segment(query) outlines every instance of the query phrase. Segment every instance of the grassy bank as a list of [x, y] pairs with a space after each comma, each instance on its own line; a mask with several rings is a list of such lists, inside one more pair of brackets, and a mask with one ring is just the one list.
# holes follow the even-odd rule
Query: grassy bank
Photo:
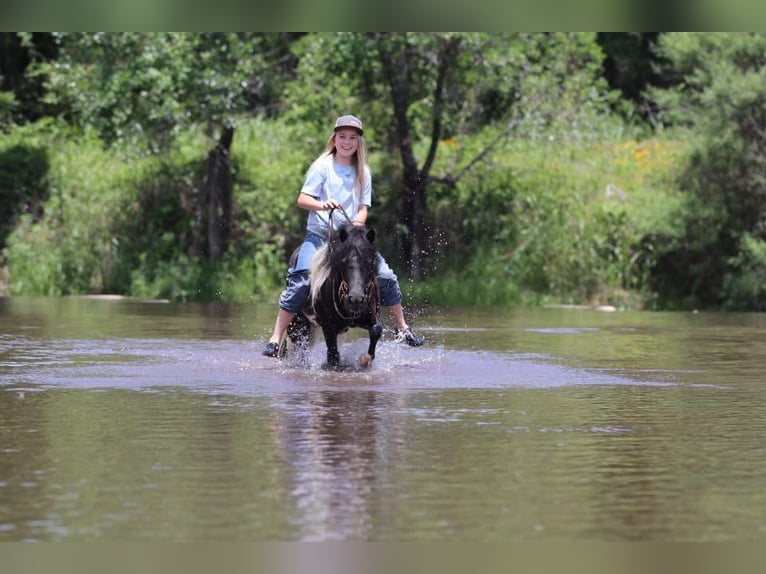
[[[194, 132], [183, 139], [184, 144], [161, 157], [134, 157], [126, 150], [105, 150], [95, 138], [49, 126], [28, 128], [0, 136], [0, 155], [25, 159], [3, 164], [0, 186], [3, 201], [13, 201], [14, 213], [6, 219], [1, 277], [10, 294], [43, 295], [106, 293], [176, 300], [273, 301], [281, 287], [287, 254], [301, 237], [306, 216], [293, 205], [306, 168], [324, 142], [304, 139], [280, 123], [252, 120], [238, 126], [232, 150], [236, 224], [227, 256], [215, 264], [194, 256], [190, 238], [197, 219], [208, 142]], [[380, 242], [387, 258], [397, 270], [409, 303], [472, 305], [507, 305], [548, 303], [605, 304], [631, 308], [652, 307], [655, 296], [646, 286], [655, 246], [647, 239], [679, 232], [674, 226], [685, 199], [673, 182], [684, 160], [684, 149], [673, 139], [654, 138], [642, 141], [613, 137], [595, 144], [560, 140], [510, 141], [452, 186], [433, 184], [429, 189], [431, 267], [425, 279], [416, 283], [407, 281], [403, 263], [397, 260], [393, 235]], [[371, 224], [392, 230], [391, 218], [398, 188], [398, 171], [379, 150], [372, 149], [370, 160], [375, 178], [375, 204]], [[443, 172], [457, 156], [480, 146], [481, 135], [474, 140], [443, 142], [436, 167]]]
[[647, 274], [652, 264], [656, 246], [648, 238], [678, 234], [678, 216], [686, 197], [676, 189], [675, 177], [684, 160], [682, 146], [671, 139], [654, 138], [641, 141], [626, 139], [584, 146], [557, 142], [533, 143], [517, 142], [492, 160], [492, 164], [470, 176], [455, 198], [445, 194], [436, 206], [437, 236], [447, 238], [444, 248], [437, 247], [438, 257], [431, 274], [423, 282], [405, 285], [411, 301], [436, 304], [477, 305], [562, 303], [567, 304], [605, 304], [633, 308], [653, 307], [656, 296], [648, 287]]

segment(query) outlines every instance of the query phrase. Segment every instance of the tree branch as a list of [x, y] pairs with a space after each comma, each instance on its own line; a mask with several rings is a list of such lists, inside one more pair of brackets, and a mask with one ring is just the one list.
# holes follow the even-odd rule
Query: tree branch
[[439, 55], [439, 66], [433, 95], [434, 101], [432, 119], [432, 126], [431, 141], [427, 155], [421, 171], [421, 177], [427, 178], [435, 158], [442, 131], [442, 118], [444, 107], [444, 89], [447, 76], [451, 68], [454, 66], [456, 57], [459, 51], [460, 41], [459, 37], [454, 36], [445, 41]]

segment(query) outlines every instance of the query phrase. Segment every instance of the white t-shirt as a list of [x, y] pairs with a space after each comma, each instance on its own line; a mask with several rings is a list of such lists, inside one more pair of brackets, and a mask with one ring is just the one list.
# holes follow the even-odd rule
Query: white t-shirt
[[[360, 199], [358, 190], [354, 189], [356, 177], [356, 171], [354, 166], [341, 166], [335, 163], [333, 156], [322, 156], [313, 163], [307, 172], [304, 185], [300, 193], [305, 193], [323, 202], [332, 199], [339, 203], [352, 221], [358, 210], [360, 204], [370, 207], [372, 194], [371, 177], [369, 168], [365, 166], [364, 185]], [[329, 224], [329, 211], [309, 211], [307, 223], [307, 231], [324, 236], [328, 230]], [[335, 228], [347, 223], [346, 217], [336, 209], [333, 213], [333, 222]]]

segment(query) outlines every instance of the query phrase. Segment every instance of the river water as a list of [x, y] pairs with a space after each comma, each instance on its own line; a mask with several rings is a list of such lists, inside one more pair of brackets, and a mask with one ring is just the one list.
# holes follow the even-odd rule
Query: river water
[[[258, 353], [272, 327], [276, 309], [269, 305], [220, 306], [79, 298], [0, 298], [0, 541], [189, 540], [240, 541], [764, 540], [766, 531], [766, 317], [762, 314], [603, 312], [579, 309], [424, 308], [410, 320], [429, 340], [421, 349], [402, 346], [386, 331], [371, 370], [325, 371], [321, 341], [303, 361], [268, 359]], [[349, 364], [366, 348], [363, 331], [352, 333], [341, 353]]]

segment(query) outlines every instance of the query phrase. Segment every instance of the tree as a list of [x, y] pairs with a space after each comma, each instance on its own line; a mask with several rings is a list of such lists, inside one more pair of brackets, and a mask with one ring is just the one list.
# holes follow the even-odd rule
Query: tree
[[[442, 138], [447, 86], [451, 76], [456, 74], [462, 39], [458, 34], [434, 37], [432, 42], [421, 43], [418, 50], [406, 34], [397, 35], [375, 34], [371, 37], [377, 51], [386, 84], [389, 89], [396, 135], [403, 168], [400, 202], [400, 219], [404, 229], [401, 238], [402, 253], [409, 264], [409, 274], [415, 280], [424, 276], [428, 232], [426, 191], [438, 144]], [[423, 163], [419, 164], [415, 152], [415, 136], [409, 114], [413, 99], [413, 92], [421, 91], [427, 93], [427, 85], [411, 91], [411, 87], [418, 72], [430, 71], [431, 86], [430, 141]]]
[[766, 199], [766, 33], [673, 33], [663, 35], [658, 46], [659, 55], [666, 60], [670, 71], [682, 78], [681, 84], [672, 88], [651, 91], [649, 95], [660, 104], [664, 125], [683, 129], [694, 147], [689, 164], [681, 179], [682, 186], [692, 194], [693, 201], [686, 213], [685, 234], [667, 243], [659, 258], [654, 273], [655, 284], [667, 297], [692, 305], [766, 309], [766, 303]]
[[[295, 119], [326, 123], [326, 116], [358, 107], [365, 110], [365, 119], [381, 136], [382, 143], [399, 153], [401, 176], [396, 217], [401, 256], [412, 279], [422, 279], [435, 246], [428, 208], [428, 186], [437, 183], [454, 186], [471, 170], [481, 165], [495, 149], [514, 136], [541, 137], [562, 124], [570, 126], [584, 120], [583, 110], [601, 108], [607, 100], [606, 84], [600, 79], [602, 54], [591, 34], [392, 33], [346, 34], [316, 34], [306, 38], [300, 47], [301, 63], [296, 81], [287, 92], [296, 104]], [[455, 162], [434, 174], [441, 142], [460, 140], [461, 136], [486, 132], [485, 146], [471, 154], [458, 153]]]
[[[44, 92], [43, 83], [40, 77], [30, 73], [35, 63], [49, 61], [57, 57], [57, 46], [51, 33], [0, 32], [0, 97], [4, 95], [7, 102], [12, 95], [13, 106], [6, 112], [9, 119], [18, 124], [36, 120], [50, 112], [43, 103], [42, 97]], [[0, 123], [4, 112], [0, 108]]]
[[604, 76], [611, 87], [620, 91], [624, 99], [619, 103], [626, 104], [625, 100], [632, 103], [628, 114], [637, 114], [646, 120], [653, 121], [657, 110], [653, 102], [647, 100], [647, 90], [650, 86], [667, 87], [675, 82], [673, 74], [669, 77], [661, 74], [662, 64], [657, 61], [659, 54], [654, 48], [661, 33], [655, 32], [604, 32], [597, 35], [597, 41], [605, 53], [604, 64]]
[[206, 176], [199, 203], [197, 234], [190, 250], [192, 254], [205, 253], [211, 260], [218, 260], [226, 250], [232, 225], [233, 204], [229, 157], [238, 115], [261, 110], [271, 114], [281, 83], [293, 65], [289, 50], [291, 36], [278, 34], [232, 33], [61, 33], [55, 35], [60, 51], [59, 59], [39, 67], [39, 73], [47, 76], [47, 100], [58, 107], [70, 123], [95, 129], [107, 145], [122, 141], [149, 154], [162, 154], [174, 145], [182, 129], [194, 124], [200, 125], [212, 144], [207, 160]]

